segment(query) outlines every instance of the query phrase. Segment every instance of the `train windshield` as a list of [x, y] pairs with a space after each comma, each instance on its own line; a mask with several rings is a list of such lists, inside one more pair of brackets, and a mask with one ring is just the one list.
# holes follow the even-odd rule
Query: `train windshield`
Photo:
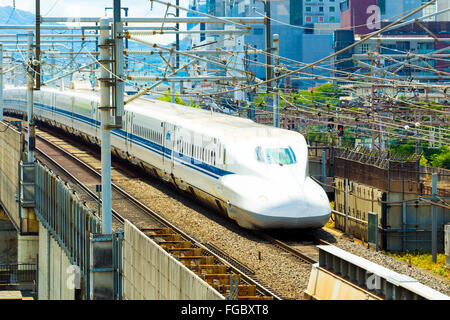
[[269, 164], [287, 165], [296, 163], [295, 155], [291, 147], [285, 148], [268, 148], [256, 147], [256, 154], [258, 161]]

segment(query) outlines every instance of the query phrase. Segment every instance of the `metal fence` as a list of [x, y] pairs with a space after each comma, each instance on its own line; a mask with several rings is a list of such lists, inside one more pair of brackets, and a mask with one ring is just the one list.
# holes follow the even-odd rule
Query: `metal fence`
[[83, 296], [88, 297], [90, 288], [89, 269], [90, 263], [89, 248], [90, 244], [89, 239], [91, 233], [101, 233], [101, 221], [77, 196], [74, 190], [58, 176], [42, 164], [38, 162], [36, 166], [36, 204], [35, 211], [38, 216], [40, 221], [53, 237], [69, 259], [71, 264], [80, 267], [81, 279], [85, 289]]
[[12, 285], [24, 283], [32, 283], [36, 281], [37, 272], [37, 268], [36, 264], [0, 264], [0, 286], [8, 285]]

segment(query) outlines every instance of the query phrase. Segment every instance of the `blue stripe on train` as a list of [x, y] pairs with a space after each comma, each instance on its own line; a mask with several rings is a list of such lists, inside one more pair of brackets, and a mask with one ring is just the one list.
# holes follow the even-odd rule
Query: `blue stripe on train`
[[[232, 172], [226, 171], [203, 162], [178, 152], [174, 152], [174, 160], [179, 163], [190, 168], [212, 177], [218, 180], [218, 176], [223, 176], [228, 174], [232, 174]], [[97, 128], [100, 128], [101, 123], [100, 122], [85, 116], [65, 110], [38, 103], [34, 103], [36, 107], [41, 108], [47, 111], [56, 113], [69, 118], [73, 118], [76, 120]], [[169, 159], [171, 158], [172, 150], [164, 147], [154, 142], [132, 134], [129, 134], [133, 142], [142, 147]], [[113, 129], [112, 134], [120, 138], [125, 139], [126, 135], [126, 132], [120, 129]], [[4, 99], [4, 103], [22, 104], [26, 107], [26, 102], [19, 100]]]

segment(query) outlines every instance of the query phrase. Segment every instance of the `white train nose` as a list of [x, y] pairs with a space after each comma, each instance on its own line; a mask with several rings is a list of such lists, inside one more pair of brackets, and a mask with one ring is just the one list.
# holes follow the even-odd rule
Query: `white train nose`
[[290, 189], [290, 195], [285, 192], [280, 192], [282, 189], [267, 185], [259, 190], [262, 194], [259, 196], [257, 201], [248, 206], [241, 206], [237, 204], [231, 205], [228, 209], [228, 215], [233, 219], [237, 221], [240, 226], [252, 229], [288, 229], [319, 228], [323, 226], [328, 222], [331, 212], [331, 207], [327, 195], [321, 186], [308, 177], [299, 189]]

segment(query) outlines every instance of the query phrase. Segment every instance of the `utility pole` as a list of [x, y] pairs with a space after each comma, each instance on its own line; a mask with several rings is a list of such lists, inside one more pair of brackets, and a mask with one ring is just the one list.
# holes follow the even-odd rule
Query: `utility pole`
[[32, 48], [33, 40], [33, 32], [29, 31], [27, 35], [28, 51], [28, 62], [27, 67], [28, 85], [27, 98], [28, 102], [27, 109], [28, 133], [28, 152], [27, 159], [29, 163], [34, 162], [35, 138], [35, 129], [33, 116], [34, 110], [33, 111], [34, 105], [33, 99], [34, 81], [33, 53], [33, 46]]
[[111, 41], [110, 43], [109, 19], [101, 19], [100, 24], [100, 45], [99, 43], [101, 69], [99, 83], [100, 81], [100, 104], [99, 109], [101, 117], [101, 156], [102, 210], [102, 229], [104, 234], [112, 234], [111, 200], [111, 135], [110, 131], [111, 123], [111, 94], [110, 90], [111, 82], [111, 76], [109, 72], [110, 69], [109, 64], [111, 63], [109, 51]]

